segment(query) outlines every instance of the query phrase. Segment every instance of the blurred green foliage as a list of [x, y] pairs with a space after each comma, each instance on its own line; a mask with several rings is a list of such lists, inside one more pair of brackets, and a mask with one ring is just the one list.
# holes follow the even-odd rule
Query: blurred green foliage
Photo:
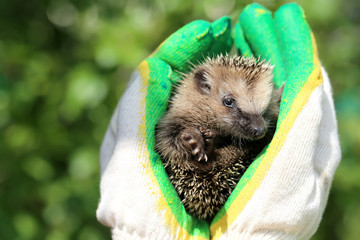
[[[170, 34], [185, 24], [195, 19], [213, 20], [225, 14], [229, 15], [235, 20], [243, 7], [252, 1], [219, 0], [203, 1], [191, 1], [171, 0], [166, 1], [94, 0], [15, 0], [11, 1], [0, 1], [0, 206], [0, 239], [8, 240], [39, 239], [53, 240], [72, 239], [89, 240], [110, 239], [109, 230], [96, 221], [95, 213], [99, 196], [99, 175], [98, 158], [99, 148], [112, 113], [132, 71], [156, 46]], [[304, 9], [317, 40], [321, 58], [331, 78], [333, 84], [343, 155], [342, 162], [336, 174], [324, 217], [319, 229], [313, 239], [338, 239], [357, 240], [360, 235], [360, 165], [358, 161], [360, 154], [360, 132], [358, 127], [360, 122], [360, 47], [360, 2], [356, 0], [308, 0], [298, 2]], [[287, 2], [278, 0], [257, 1], [272, 10]]]

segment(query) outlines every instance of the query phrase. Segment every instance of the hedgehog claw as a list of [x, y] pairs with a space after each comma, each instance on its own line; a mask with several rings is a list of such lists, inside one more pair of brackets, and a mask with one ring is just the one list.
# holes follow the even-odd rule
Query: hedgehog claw
[[209, 129], [207, 129], [207, 130], [204, 134], [206, 138], [213, 138], [215, 136], [214, 132], [213, 132]]
[[201, 134], [202, 134], [204, 138], [209, 139], [213, 138], [215, 137], [215, 133], [210, 129], [207, 129], [203, 127], [200, 127], [199, 130]]
[[[198, 132], [198, 133], [191, 131], [187, 131], [181, 134], [181, 135], [184, 145], [184, 147], [189, 150], [192, 155], [193, 155], [195, 159], [199, 159], [197, 160], [201, 162], [205, 155], [203, 147], [204, 145], [204, 140], [202, 135]], [[206, 159], [207, 161], [207, 156]]]
[[193, 155], [196, 155], [200, 152], [200, 148], [198, 147], [196, 147], [192, 152]]
[[201, 161], [207, 162], [208, 160], [208, 158], [206, 154], [204, 153], [200, 154], [200, 155], [197, 160], [199, 162], [203, 162]]
[[207, 162], [208, 160], [208, 158], [206, 154], [204, 154], [204, 161]]
[[200, 127], [199, 129], [202, 134], [204, 134], [205, 133], [207, 129], [203, 127]]
[[187, 142], [191, 145], [195, 145], [196, 143], [197, 142], [193, 139], [191, 139]]

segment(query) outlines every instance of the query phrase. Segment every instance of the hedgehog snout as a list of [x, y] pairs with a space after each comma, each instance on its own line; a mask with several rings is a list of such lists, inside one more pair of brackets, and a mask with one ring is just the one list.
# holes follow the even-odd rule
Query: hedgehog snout
[[263, 137], [265, 134], [265, 128], [262, 126], [254, 126], [253, 129], [253, 136], [258, 139]]
[[242, 130], [243, 137], [248, 138], [255, 140], [264, 137], [265, 134], [267, 130], [266, 122], [263, 118], [262, 116], [254, 115], [246, 115], [248, 116], [244, 116], [238, 120], [238, 125]]
[[266, 125], [265, 121], [261, 118], [256, 118], [258, 119], [253, 119], [253, 121], [251, 121], [251, 123], [249, 127], [249, 132], [251, 136], [255, 139], [259, 139], [265, 136], [266, 130]]

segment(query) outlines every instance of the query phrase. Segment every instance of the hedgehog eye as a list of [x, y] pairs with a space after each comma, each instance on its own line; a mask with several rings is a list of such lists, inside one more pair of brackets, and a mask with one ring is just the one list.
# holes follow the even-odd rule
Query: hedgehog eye
[[235, 100], [232, 98], [228, 97], [224, 99], [223, 102], [224, 106], [231, 108], [235, 106]]

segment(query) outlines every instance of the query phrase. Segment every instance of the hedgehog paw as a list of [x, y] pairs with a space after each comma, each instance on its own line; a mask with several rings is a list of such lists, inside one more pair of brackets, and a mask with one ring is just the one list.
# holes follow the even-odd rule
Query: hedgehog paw
[[[191, 150], [191, 153], [194, 158], [198, 161], [200, 162], [203, 161], [207, 162], [208, 158], [204, 150], [204, 145], [202, 136], [199, 134], [192, 134], [187, 132], [183, 132], [185, 133], [182, 133], [181, 137], [185, 143], [187, 149]], [[198, 136], [195, 135], [200, 135]]]

